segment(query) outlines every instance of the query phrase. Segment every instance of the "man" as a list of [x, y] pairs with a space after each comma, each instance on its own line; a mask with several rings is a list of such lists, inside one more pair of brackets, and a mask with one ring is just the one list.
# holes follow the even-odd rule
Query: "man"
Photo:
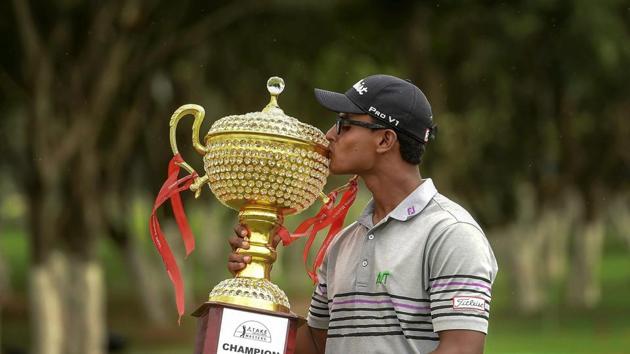
[[[435, 129], [430, 105], [421, 90], [411, 83], [392, 76], [373, 75], [359, 81], [344, 94], [316, 89], [315, 96], [322, 106], [339, 114], [336, 124], [326, 133], [331, 153], [330, 172], [334, 174], [357, 174], [362, 178], [373, 197], [358, 220], [343, 230], [334, 239], [318, 272], [318, 283], [314, 290], [307, 323], [298, 333], [298, 353], [482, 353], [487, 330], [492, 285], [498, 269], [494, 255], [482, 230], [466, 210], [437, 192], [432, 180], [422, 178], [418, 166]], [[233, 250], [239, 247], [248, 248], [247, 231], [239, 225], [235, 230], [237, 235], [229, 239]], [[234, 274], [251, 260], [235, 253], [230, 254], [228, 268]]]

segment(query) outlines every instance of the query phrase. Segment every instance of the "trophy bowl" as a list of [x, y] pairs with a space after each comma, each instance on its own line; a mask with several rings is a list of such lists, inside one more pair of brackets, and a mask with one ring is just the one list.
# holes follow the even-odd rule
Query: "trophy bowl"
[[[224, 117], [216, 121], [203, 139], [203, 145], [199, 141], [199, 130], [205, 114], [201, 106], [189, 104], [181, 107], [172, 115], [170, 137], [173, 153], [178, 154], [175, 133], [178, 121], [191, 113], [195, 118], [193, 125], [193, 147], [203, 158], [205, 176], [196, 178], [190, 188], [197, 198], [202, 188], [206, 183], [222, 204], [239, 211], [239, 221], [248, 228], [250, 248], [246, 250], [238, 249], [239, 253], [251, 256], [252, 261], [233, 278], [222, 281], [210, 293], [208, 300], [273, 311], [290, 312], [290, 306], [285, 293], [270, 281], [270, 272], [277, 255], [271, 243], [274, 235], [282, 224], [284, 216], [298, 213], [309, 207], [322, 193], [329, 171], [328, 143], [322, 131], [285, 114], [278, 105], [277, 98], [284, 88], [284, 81], [278, 77], [271, 77], [266, 84], [271, 97], [270, 102], [262, 111]], [[196, 175], [195, 171], [185, 162], [180, 162], [181, 167]]]

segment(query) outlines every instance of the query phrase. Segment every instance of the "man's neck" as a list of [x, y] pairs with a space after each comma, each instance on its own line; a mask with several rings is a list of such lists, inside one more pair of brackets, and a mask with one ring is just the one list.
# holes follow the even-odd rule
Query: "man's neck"
[[393, 210], [422, 183], [422, 177], [416, 167], [412, 167], [402, 171], [399, 169], [393, 169], [377, 174], [363, 175], [362, 177], [367, 187], [372, 194], [374, 202], [374, 209], [372, 219], [374, 226]]

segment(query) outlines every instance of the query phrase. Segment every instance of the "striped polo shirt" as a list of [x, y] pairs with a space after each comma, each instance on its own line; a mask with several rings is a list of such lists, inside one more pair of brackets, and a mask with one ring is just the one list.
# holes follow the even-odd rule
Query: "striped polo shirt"
[[426, 180], [377, 225], [372, 225], [373, 201], [369, 203], [358, 220], [340, 232], [331, 245], [318, 272], [319, 282], [314, 291], [308, 315], [308, 325], [314, 328], [327, 329], [326, 353], [428, 353], [435, 349], [440, 341], [437, 332], [444, 330], [463, 329], [487, 333], [492, 284], [498, 269], [493, 252], [481, 228], [465, 209], [437, 192], [431, 178]]

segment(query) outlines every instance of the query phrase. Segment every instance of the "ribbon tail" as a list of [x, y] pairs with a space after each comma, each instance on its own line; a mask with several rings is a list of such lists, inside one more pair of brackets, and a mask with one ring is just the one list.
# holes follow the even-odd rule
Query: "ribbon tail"
[[[338, 235], [342, 228], [347, 214], [355, 199], [358, 190], [357, 186], [356, 177], [354, 177], [349, 182], [340, 202], [339, 203], [322, 222], [322, 224], [314, 227], [315, 233], [326, 226], [331, 225], [327, 235], [321, 245], [311, 269], [307, 271], [310, 278], [316, 283], [318, 282], [317, 270], [322, 264], [328, 248], [333, 239]], [[310, 249], [310, 245], [308, 251], [305, 246], [305, 257]]]
[[178, 317], [178, 324], [180, 324], [185, 310], [185, 301], [182, 277], [172, 252], [165, 238], [156, 215], [153, 213], [150, 220], [150, 228], [152, 239], [161, 256], [169, 277], [174, 287]]
[[194, 250], [195, 245], [194, 238], [187, 219], [185, 215], [182, 203], [179, 193], [189, 188], [196, 175], [192, 174], [177, 180], [180, 169], [178, 162], [182, 161], [181, 156], [178, 154], [173, 157], [169, 163], [167, 179], [162, 186], [155, 200], [149, 224], [150, 232], [153, 242], [164, 263], [167, 273], [173, 285], [174, 289], [178, 314], [178, 324], [181, 324], [181, 319], [185, 310], [185, 301], [183, 281], [182, 276], [176, 261], [160, 226], [158, 218], [156, 214], [158, 208], [165, 202], [170, 199], [173, 212], [184, 242], [187, 256]]
[[[317, 284], [318, 278], [316, 272], [309, 271], [308, 262], [308, 256], [310, 252], [311, 247], [319, 231], [325, 228], [329, 223], [321, 223], [313, 226], [313, 227], [309, 234], [309, 237], [303, 251], [303, 260], [307, 273], [313, 282]], [[313, 265], [312, 269], [316, 269], [316, 265]], [[320, 253], [321, 251], [321, 245], [320, 247]]]
[[343, 216], [339, 218], [330, 226], [328, 233], [319, 249], [311, 270], [309, 274], [314, 283], [318, 282], [317, 270], [322, 263], [328, 248], [333, 239], [334, 239], [341, 230], [347, 211], [347, 209]]
[[191, 254], [195, 247], [195, 240], [190, 227], [186, 216], [183, 207], [181, 199], [179, 193], [176, 193], [171, 196], [171, 207], [181, 234], [182, 239], [184, 242], [186, 253], [186, 257]]

